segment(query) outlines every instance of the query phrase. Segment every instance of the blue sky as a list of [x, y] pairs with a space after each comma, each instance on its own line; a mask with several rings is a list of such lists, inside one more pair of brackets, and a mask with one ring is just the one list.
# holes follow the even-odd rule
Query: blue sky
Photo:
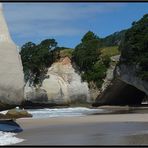
[[4, 3], [4, 14], [12, 37], [16, 44], [20, 46], [29, 41], [36, 43], [38, 43], [44, 39], [51, 38], [55, 38], [57, 41], [59, 46], [74, 47], [78, 44], [85, 33], [90, 30], [92, 31], [100, 37], [104, 37], [110, 34], [130, 27], [132, 22], [137, 20], [141, 18], [144, 14], [148, 13], [148, 3], [105, 3], [100, 3]]

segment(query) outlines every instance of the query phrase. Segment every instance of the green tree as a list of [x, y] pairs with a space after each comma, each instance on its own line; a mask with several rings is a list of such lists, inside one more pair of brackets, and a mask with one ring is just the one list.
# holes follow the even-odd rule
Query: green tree
[[25, 80], [28, 81], [29, 79], [30, 83], [37, 84], [41, 84], [43, 79], [44, 79], [45, 75], [47, 71], [47, 69], [54, 61], [54, 50], [57, 46], [57, 42], [53, 39], [45, 39], [47, 40], [43, 40], [40, 44], [36, 45], [35, 43], [29, 42], [23, 45], [21, 49], [20, 55], [21, 55], [23, 67], [25, 75]]
[[148, 14], [147, 14], [143, 16], [143, 18], [136, 22], [132, 23], [132, 27], [126, 31], [124, 39], [121, 44], [120, 48], [121, 52], [121, 63], [130, 64], [135, 65], [133, 66], [137, 67], [137, 74], [143, 79], [148, 80]]
[[88, 31], [83, 37], [80, 44], [76, 46], [76, 47], [73, 53], [73, 58], [77, 65], [80, 69], [81, 75], [83, 80], [87, 80], [89, 82], [94, 81], [92, 82], [96, 83], [97, 87], [100, 88], [106, 75], [106, 71], [108, 66], [109, 66], [110, 61], [110, 57], [106, 56], [101, 57], [100, 54], [101, 56], [102, 39], [101, 39], [93, 33], [94, 32]]
[[73, 56], [74, 54], [74, 59], [76, 62], [76, 63], [79, 67], [81, 71], [86, 71], [91, 70], [92, 65], [97, 61], [100, 53], [98, 50], [99, 46], [101, 41], [100, 41], [99, 37], [96, 36], [93, 32], [89, 31], [90, 32], [87, 32], [81, 40], [81, 43], [78, 45], [76, 47]]

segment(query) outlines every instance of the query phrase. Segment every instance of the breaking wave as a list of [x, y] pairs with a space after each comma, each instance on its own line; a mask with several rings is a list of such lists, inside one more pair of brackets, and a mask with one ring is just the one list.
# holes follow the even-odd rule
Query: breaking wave
[[25, 140], [23, 139], [21, 139], [14, 136], [18, 135], [15, 133], [8, 132], [4, 132], [0, 131], [0, 146], [6, 145], [10, 145], [22, 142], [23, 141]]
[[47, 109], [48, 108], [42, 109], [35, 109], [29, 110], [27, 111], [33, 115], [33, 118], [41, 118], [56, 117], [65, 117], [80, 116], [84, 116], [93, 114], [102, 113], [104, 112], [104, 109], [92, 109], [84, 107], [75, 107], [71, 108], [63, 108]]

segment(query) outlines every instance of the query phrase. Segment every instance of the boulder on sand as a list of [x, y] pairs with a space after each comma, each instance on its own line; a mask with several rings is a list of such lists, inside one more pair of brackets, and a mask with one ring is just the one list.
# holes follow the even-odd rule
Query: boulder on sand
[[6, 117], [4, 114], [0, 113], [0, 119], [5, 119]]
[[6, 117], [12, 119], [23, 118], [28, 117], [32, 117], [32, 115], [25, 110], [15, 109], [17, 108], [9, 110], [6, 114]]

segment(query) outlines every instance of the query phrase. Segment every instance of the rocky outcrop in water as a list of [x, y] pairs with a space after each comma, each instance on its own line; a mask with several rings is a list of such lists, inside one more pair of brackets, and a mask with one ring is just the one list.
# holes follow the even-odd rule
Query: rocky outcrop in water
[[[33, 87], [32, 88], [27, 86], [26, 87], [25, 89], [26, 99], [27, 100], [38, 102], [45, 102], [52, 103], [56, 103], [58, 104], [63, 103], [82, 102], [89, 102], [89, 90], [88, 85], [86, 82], [82, 82], [81, 79], [80, 75], [76, 73], [71, 63], [71, 60], [67, 57], [60, 59], [60, 61], [53, 63], [49, 69], [48, 70], [46, 77], [47, 78], [43, 80], [42, 85], [42, 86], [38, 88], [38, 92], [37, 93], [37, 89]], [[40, 101], [39, 99], [40, 97]]]
[[17, 48], [16, 46], [11, 39], [5, 20], [3, 16], [2, 6], [0, 6], [0, 48], [0, 108], [6, 108], [8, 104], [9, 105], [16, 105], [20, 104], [23, 100], [24, 92], [23, 87], [24, 89], [24, 78], [23, 69], [20, 56], [17, 50]]

